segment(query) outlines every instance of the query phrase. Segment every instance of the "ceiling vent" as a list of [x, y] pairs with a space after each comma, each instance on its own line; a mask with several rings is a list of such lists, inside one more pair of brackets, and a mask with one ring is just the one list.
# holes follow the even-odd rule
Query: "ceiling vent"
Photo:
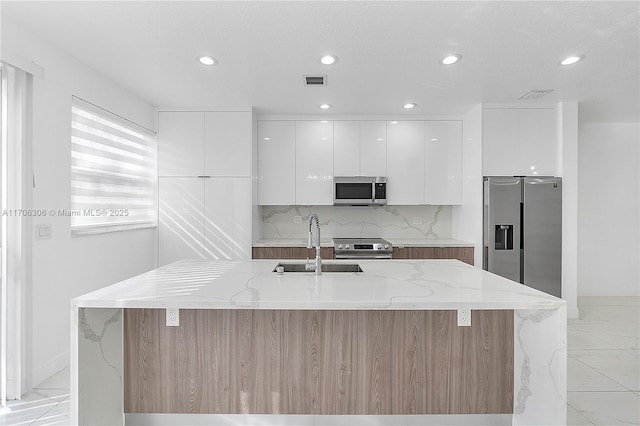
[[549, 94], [550, 93], [554, 91], [554, 89], [533, 89], [519, 97], [518, 99], [524, 99], [528, 100], [533, 99], [538, 99]]
[[327, 82], [326, 76], [322, 75], [324, 76], [304, 76], [304, 82], [305, 86], [325, 86], [327, 85], [326, 80]]

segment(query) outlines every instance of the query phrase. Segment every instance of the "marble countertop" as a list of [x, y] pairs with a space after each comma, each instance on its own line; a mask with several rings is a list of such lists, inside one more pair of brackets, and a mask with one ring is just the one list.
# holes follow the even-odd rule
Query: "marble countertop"
[[[455, 260], [364, 260], [356, 262], [363, 268], [363, 273], [326, 273], [317, 277], [314, 273], [286, 273], [280, 276], [272, 271], [278, 260], [231, 261], [225, 260], [182, 260], [72, 299], [72, 307], [119, 308], [181, 308], [204, 309], [349, 309], [424, 310], [464, 308], [469, 309], [554, 309], [565, 305], [565, 301]], [[329, 260], [324, 263], [354, 263], [350, 260], [341, 261]]]
[[[452, 239], [402, 239], [384, 238], [391, 242], [394, 247], [474, 247], [474, 243], [470, 242]], [[288, 239], [262, 239], [253, 243], [253, 247], [307, 247], [308, 239], [298, 238], [290, 238]], [[321, 238], [321, 247], [333, 247], [333, 239]]]

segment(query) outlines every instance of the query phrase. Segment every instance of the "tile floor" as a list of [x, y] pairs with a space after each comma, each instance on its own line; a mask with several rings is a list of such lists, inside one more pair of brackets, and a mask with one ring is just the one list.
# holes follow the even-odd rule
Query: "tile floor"
[[579, 300], [580, 320], [568, 320], [568, 425], [606, 426], [621, 425], [640, 425], [640, 297], [581, 297]]
[[[568, 321], [568, 425], [585, 426], [640, 425], [640, 297], [580, 297], [579, 304], [581, 319]], [[9, 403], [10, 412], [0, 416], [0, 426], [19, 425], [31, 426], [50, 425], [69, 425], [69, 372], [68, 367], [47, 380], [25, 395], [22, 400]]]

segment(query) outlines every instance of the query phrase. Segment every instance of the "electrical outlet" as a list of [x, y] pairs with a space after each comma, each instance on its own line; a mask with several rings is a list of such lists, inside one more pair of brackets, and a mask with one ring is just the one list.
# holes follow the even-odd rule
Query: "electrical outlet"
[[179, 326], [179, 309], [175, 308], [167, 308], [166, 311], [166, 326]]
[[422, 224], [422, 217], [413, 217], [413, 223], [414, 225], [418, 225]]
[[458, 312], [458, 326], [471, 326], [471, 310], [469, 309], [458, 309], [457, 314]]
[[294, 216], [293, 218], [294, 224], [301, 224], [302, 222], [302, 216]]

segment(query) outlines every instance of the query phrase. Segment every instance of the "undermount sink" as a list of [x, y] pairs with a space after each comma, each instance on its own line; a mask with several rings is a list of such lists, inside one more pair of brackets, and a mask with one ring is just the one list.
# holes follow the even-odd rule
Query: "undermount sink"
[[[351, 273], [356, 273], [363, 272], [359, 264], [346, 264], [326, 263], [322, 264], [321, 271], [324, 273], [334, 272]], [[307, 272], [311, 273], [314, 271], [307, 270], [305, 263], [278, 263], [274, 268], [272, 272], [279, 272], [276, 270], [280, 267], [284, 268], [282, 272]]]

